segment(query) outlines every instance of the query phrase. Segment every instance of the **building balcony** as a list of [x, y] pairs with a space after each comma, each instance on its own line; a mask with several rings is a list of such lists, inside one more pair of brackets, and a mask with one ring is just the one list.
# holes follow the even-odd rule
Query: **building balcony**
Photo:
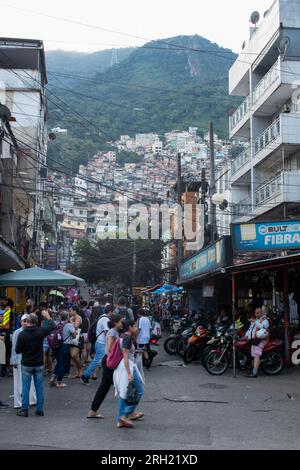
[[295, 90], [295, 76], [300, 76], [300, 61], [295, 61], [289, 60], [283, 61], [281, 56], [261, 79], [254, 88], [252, 95], [252, 103], [251, 100], [251, 94], [249, 94], [229, 119], [230, 137], [249, 137], [249, 125], [248, 121], [252, 115], [265, 117], [272, 116], [286, 103], [289, 101]]
[[252, 101], [252, 113], [256, 116], [273, 116], [284, 104], [288, 102], [295, 91], [295, 77], [300, 76], [300, 61], [290, 60], [283, 60], [280, 56], [275, 63], [262, 78], [253, 90]]
[[284, 113], [258, 136], [255, 140], [253, 146], [253, 165], [256, 166], [266, 160], [276, 160], [280, 158], [282, 146], [285, 146], [285, 155], [291, 154], [300, 148], [300, 134], [299, 129], [300, 117], [300, 113], [294, 112], [296, 113]]
[[246, 218], [251, 219], [252, 215], [252, 209], [251, 198], [245, 198], [237, 203], [233, 204], [233, 220], [239, 219], [243, 217], [248, 217]]
[[255, 104], [265, 95], [266, 91], [270, 90], [270, 89], [274, 83], [279, 80], [280, 76], [280, 67], [281, 61], [282, 60], [278, 59], [268, 72], [264, 76], [259, 82], [254, 89], [253, 94], [253, 104]]
[[281, 122], [279, 117], [275, 122], [261, 133], [256, 139], [254, 142], [254, 156], [255, 156], [265, 149], [275, 140], [280, 137], [281, 133]]
[[270, 204], [271, 207], [282, 203], [295, 202], [300, 202], [300, 184], [299, 186], [300, 170], [295, 170], [293, 171], [283, 171], [279, 174], [265, 183], [258, 187], [255, 193], [255, 205], [257, 206], [266, 205]]
[[251, 198], [244, 199], [235, 204], [234, 205], [234, 219], [245, 219], [242, 221], [250, 220], [274, 209], [278, 206], [284, 203], [300, 203], [300, 187], [299, 183], [300, 175], [300, 170], [289, 171], [285, 170], [260, 185], [256, 190], [254, 196], [254, 205], [252, 208]]
[[241, 104], [230, 117], [230, 121], [229, 125], [230, 129], [230, 137], [231, 137], [236, 134], [241, 127], [247, 122], [250, 117], [251, 103], [251, 98], [249, 94]]
[[[249, 168], [248, 167], [251, 161], [251, 151], [250, 146], [243, 151], [232, 161], [231, 166], [231, 172], [232, 184], [236, 180], [240, 178]], [[247, 169], [246, 167], [247, 164]]]

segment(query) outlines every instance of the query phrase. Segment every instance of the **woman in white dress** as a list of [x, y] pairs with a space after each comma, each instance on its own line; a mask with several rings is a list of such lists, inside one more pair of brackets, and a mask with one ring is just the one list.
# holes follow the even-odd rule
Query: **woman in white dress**
[[[21, 328], [17, 329], [13, 334], [12, 341], [12, 349], [11, 358], [10, 362], [13, 367], [14, 394], [14, 408], [21, 408], [22, 404], [22, 381], [21, 364], [22, 354], [17, 354], [15, 350], [17, 342], [18, 337], [21, 331], [26, 327], [27, 323], [28, 314], [24, 314], [21, 318]], [[32, 381], [30, 391], [30, 405], [36, 405], [37, 401], [35, 388], [33, 380]]]

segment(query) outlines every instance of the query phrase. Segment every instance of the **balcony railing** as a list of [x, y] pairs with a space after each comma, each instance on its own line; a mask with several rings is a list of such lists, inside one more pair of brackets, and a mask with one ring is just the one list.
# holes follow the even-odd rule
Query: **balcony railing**
[[279, 59], [271, 68], [256, 86], [253, 92], [253, 103], [255, 104], [263, 95], [266, 91], [268, 89], [273, 85], [279, 77], [280, 73], [280, 64]]
[[252, 213], [252, 208], [251, 199], [249, 198], [247, 198], [240, 201], [233, 206], [234, 218], [253, 214]]
[[250, 109], [251, 105], [250, 95], [248, 95], [244, 101], [242, 103], [232, 115], [230, 118], [230, 130], [233, 130], [236, 125], [240, 122]]
[[265, 148], [269, 146], [271, 142], [275, 140], [280, 134], [281, 128], [280, 123], [280, 119], [278, 118], [275, 122], [260, 134], [255, 141], [254, 146], [254, 155], [255, 155]]
[[247, 148], [235, 158], [231, 165], [231, 171], [232, 175], [233, 175], [239, 171], [243, 166], [251, 160], [251, 155], [250, 148]]
[[261, 186], [255, 191], [255, 203], [256, 205], [260, 205], [267, 201], [268, 200], [282, 194], [283, 190], [283, 184], [284, 174], [283, 172], [277, 176], [269, 181], [265, 183]]
[[[257, 103], [257, 102], [263, 95], [276, 81], [280, 75], [280, 58], [276, 62], [260, 81], [256, 86], [252, 94], [253, 104]], [[251, 108], [251, 98], [249, 94], [239, 107], [235, 111], [230, 118], [230, 130], [232, 131], [237, 124], [241, 121]]]

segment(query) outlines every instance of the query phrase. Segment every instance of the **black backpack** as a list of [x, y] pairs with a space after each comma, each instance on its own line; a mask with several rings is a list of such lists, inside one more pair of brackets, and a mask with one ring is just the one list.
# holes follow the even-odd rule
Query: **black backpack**
[[104, 330], [97, 335], [96, 336], [97, 325], [99, 320], [104, 317], [109, 318], [107, 315], [101, 315], [90, 327], [88, 333], [88, 338], [89, 342], [93, 345], [95, 344], [98, 338], [103, 332]]

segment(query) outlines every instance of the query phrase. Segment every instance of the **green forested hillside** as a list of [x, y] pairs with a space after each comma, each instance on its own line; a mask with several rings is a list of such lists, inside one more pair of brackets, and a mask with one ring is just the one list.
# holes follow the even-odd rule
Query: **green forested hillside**
[[[214, 120], [216, 132], [225, 139], [228, 134], [228, 111], [233, 104], [228, 97], [228, 71], [235, 58], [232, 51], [222, 48], [199, 36], [180, 36], [162, 41], [153, 41], [140, 48], [133, 50], [127, 58], [103, 72], [90, 73], [88, 78], [78, 78], [77, 82], [67, 82], [68, 74], [58, 73], [52, 77], [50, 73], [49, 94], [50, 126], [68, 127], [68, 137], [59, 137], [49, 149], [51, 155], [70, 162], [74, 167], [87, 159], [89, 153], [124, 133], [132, 135], [137, 132], [148, 132], [155, 131], [161, 133], [175, 129], [186, 129], [189, 125], [198, 126], [201, 132], [207, 131], [209, 120]], [[74, 146], [77, 150], [74, 155]]]
[[[51, 73], [61, 73], [73, 75], [88, 76], [94, 75], [98, 72], [102, 72], [106, 70], [110, 67], [112, 62], [116, 59], [120, 63], [129, 56], [134, 49], [132, 48], [124, 48], [120, 49], [109, 49], [91, 53], [87, 53], [59, 50], [55, 50], [46, 52], [47, 69], [49, 73], [49, 81], [52, 82]], [[67, 83], [73, 83], [75, 79], [66, 78], [63, 80]]]

